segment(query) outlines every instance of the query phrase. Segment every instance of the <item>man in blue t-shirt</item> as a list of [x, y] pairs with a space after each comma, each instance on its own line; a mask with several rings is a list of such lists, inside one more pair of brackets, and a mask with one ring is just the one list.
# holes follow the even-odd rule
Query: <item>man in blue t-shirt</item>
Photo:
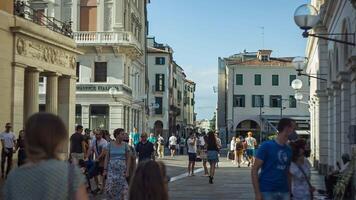
[[[254, 188], [256, 200], [290, 200], [290, 195], [289, 191], [290, 185], [288, 178], [288, 174], [289, 168], [291, 161], [291, 156], [292, 152], [290, 148], [287, 143], [288, 141], [288, 137], [295, 132], [296, 124], [294, 120], [286, 118], [279, 120], [278, 129], [278, 134], [276, 139], [274, 140], [264, 142], [258, 150], [257, 153], [255, 163], [252, 169], [251, 173], [252, 177], [252, 181]], [[260, 175], [258, 173], [261, 168]]]

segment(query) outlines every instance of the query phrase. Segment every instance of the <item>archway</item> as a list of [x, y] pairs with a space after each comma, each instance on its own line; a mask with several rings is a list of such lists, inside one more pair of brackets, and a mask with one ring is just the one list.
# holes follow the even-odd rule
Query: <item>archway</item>
[[236, 136], [241, 136], [245, 137], [247, 136], [247, 132], [253, 132], [255, 138], [259, 138], [260, 130], [260, 126], [256, 121], [252, 120], [243, 120], [237, 125], [235, 130], [236, 134]]

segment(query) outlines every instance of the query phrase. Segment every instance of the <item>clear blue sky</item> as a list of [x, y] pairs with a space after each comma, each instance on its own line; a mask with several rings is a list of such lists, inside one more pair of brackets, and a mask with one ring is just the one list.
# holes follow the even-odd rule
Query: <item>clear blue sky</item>
[[[304, 55], [306, 40], [301, 37], [302, 31], [294, 24], [293, 15], [296, 8], [301, 5], [308, 2], [307, 0], [152, 0], [148, 7], [149, 31], [149, 36], [155, 36], [157, 42], [168, 44], [174, 49], [174, 58], [179, 65], [185, 70], [187, 77], [197, 83], [196, 98], [196, 110], [198, 119], [211, 119], [215, 110], [217, 99], [217, 95], [213, 93], [213, 86], [217, 86], [217, 75], [218, 57], [226, 57], [233, 54], [241, 52], [245, 49], [248, 51], [256, 51], [263, 48], [273, 50], [272, 56], [299, 56]], [[264, 27], [264, 45], [263, 47], [262, 27]]]

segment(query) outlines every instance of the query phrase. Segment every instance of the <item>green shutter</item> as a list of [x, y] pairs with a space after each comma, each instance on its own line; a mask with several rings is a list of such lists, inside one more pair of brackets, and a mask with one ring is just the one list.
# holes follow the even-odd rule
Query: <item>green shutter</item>
[[290, 75], [289, 79], [290, 77], [290, 86], [291, 86], [293, 81], [296, 79], [296, 75]]
[[252, 95], [252, 107], [258, 107], [254, 104], [257, 103], [255, 101], [256, 95]]
[[259, 74], [255, 74], [255, 78], [254, 76], [255, 80], [254, 81], [255, 85], [261, 85], [261, 75]]
[[279, 76], [277, 75], [272, 75], [272, 85], [274, 86], [278, 86], [279, 84]]
[[236, 74], [236, 85], [243, 85], [243, 75], [241, 74]]

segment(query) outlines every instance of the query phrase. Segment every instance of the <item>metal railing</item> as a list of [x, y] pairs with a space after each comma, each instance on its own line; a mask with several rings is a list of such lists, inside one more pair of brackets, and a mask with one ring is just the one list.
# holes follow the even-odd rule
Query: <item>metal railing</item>
[[14, 6], [14, 15], [18, 16], [33, 22], [41, 26], [44, 26], [53, 31], [59, 33], [68, 37], [73, 38], [72, 23], [71, 21], [67, 22], [63, 22], [56, 19], [52, 17], [49, 17], [43, 14], [43, 10], [36, 10], [27, 5], [25, 2], [21, 1], [15, 1]]

